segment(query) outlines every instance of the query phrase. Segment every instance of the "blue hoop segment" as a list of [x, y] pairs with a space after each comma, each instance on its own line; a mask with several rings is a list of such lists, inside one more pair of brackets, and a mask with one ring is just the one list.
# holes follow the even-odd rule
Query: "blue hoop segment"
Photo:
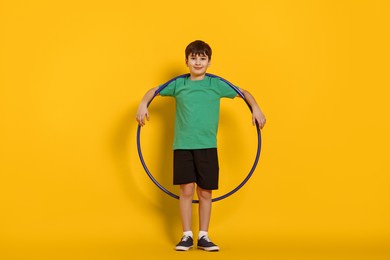
[[[255, 159], [252, 167], [245, 179], [235, 188], [229, 192], [221, 196], [212, 199], [212, 203], [226, 198], [230, 196], [236, 192], [243, 187], [252, 175], [258, 163], [260, 155], [261, 147], [261, 133], [258, 124], [256, 123], [258, 146]], [[164, 192], [175, 199], [179, 199], [179, 196], [171, 192], [162, 186], [153, 176], [149, 170], [145, 162], [142, 154], [140, 140], [141, 127], [142, 126], [138, 125], [137, 134], [137, 144], [138, 154], [141, 162], [145, 171], [154, 184]], [[205, 74], [210, 77], [217, 78], [228, 84], [232, 88], [236, 91], [238, 95], [240, 95], [247, 105], [251, 112], [252, 110], [249, 104], [246, 100], [243, 93], [234, 85], [228, 81], [218, 76], [211, 74]], [[179, 78], [189, 77], [189, 74], [183, 74], [172, 79], [168, 81], [159, 87], [156, 91], [150, 102], [149, 101], [148, 106], [159, 93], [172, 82]], [[193, 203], [199, 203], [199, 200], [193, 200]]]

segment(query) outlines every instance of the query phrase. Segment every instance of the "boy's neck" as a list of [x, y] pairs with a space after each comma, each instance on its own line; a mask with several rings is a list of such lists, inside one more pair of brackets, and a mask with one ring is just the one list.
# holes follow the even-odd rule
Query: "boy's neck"
[[205, 78], [206, 74], [196, 75], [194, 75], [190, 74], [190, 80], [194, 81], [203, 80]]

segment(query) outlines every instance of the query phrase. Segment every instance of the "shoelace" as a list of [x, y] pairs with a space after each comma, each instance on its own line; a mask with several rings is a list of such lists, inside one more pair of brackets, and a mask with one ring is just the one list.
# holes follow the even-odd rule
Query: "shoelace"
[[182, 239], [182, 241], [186, 242], [190, 237], [191, 236], [183, 236]]
[[200, 239], [203, 239], [207, 241], [207, 242], [211, 242], [211, 241], [208, 236], [204, 235], [206, 236], [204, 236]]

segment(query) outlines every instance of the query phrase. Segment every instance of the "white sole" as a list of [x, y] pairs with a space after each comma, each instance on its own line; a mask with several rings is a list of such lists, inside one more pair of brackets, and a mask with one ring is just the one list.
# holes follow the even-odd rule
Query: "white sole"
[[193, 247], [193, 246], [190, 247], [178, 246], [174, 249], [176, 249], [176, 251], [187, 251]]
[[219, 247], [218, 246], [208, 247], [202, 247], [198, 246], [198, 250], [199, 249], [212, 252], [215, 251], [219, 251]]

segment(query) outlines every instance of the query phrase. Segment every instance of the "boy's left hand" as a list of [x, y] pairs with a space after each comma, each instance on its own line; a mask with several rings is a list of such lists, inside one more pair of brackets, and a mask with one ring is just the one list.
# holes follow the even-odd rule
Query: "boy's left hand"
[[255, 125], [256, 123], [257, 122], [261, 130], [265, 125], [266, 121], [266, 120], [265, 116], [260, 109], [256, 108], [252, 110], [252, 124]]

